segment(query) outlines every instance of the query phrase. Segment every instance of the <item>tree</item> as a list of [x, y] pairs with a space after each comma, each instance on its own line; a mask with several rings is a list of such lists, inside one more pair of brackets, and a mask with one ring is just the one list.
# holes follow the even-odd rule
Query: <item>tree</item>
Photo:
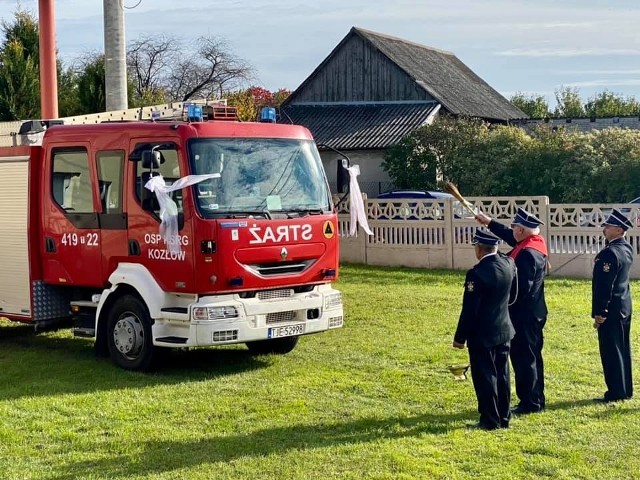
[[167, 101], [177, 100], [186, 101], [192, 98], [222, 98], [225, 92], [235, 89], [251, 78], [252, 70], [245, 61], [235, 56], [223, 41], [214, 37], [201, 37], [186, 45], [173, 36], [153, 36], [140, 39], [130, 43], [128, 47], [127, 63], [130, 78], [134, 86], [136, 99], [149, 99]]
[[577, 88], [564, 87], [555, 91], [555, 96], [557, 103], [554, 114], [556, 117], [577, 118], [585, 116], [585, 111]]
[[84, 113], [93, 113], [104, 112], [106, 109], [106, 81], [105, 62], [103, 54], [88, 54], [81, 62], [80, 66], [77, 70], [77, 78], [78, 96], [80, 107]]
[[171, 97], [183, 101], [193, 98], [222, 98], [225, 92], [237, 88], [253, 77], [253, 71], [246, 62], [233, 54], [223, 40], [213, 37], [198, 37], [188, 51], [197, 52], [191, 55], [182, 53], [180, 62], [171, 70], [168, 80], [168, 91]]
[[78, 75], [73, 67], [65, 68], [60, 65], [58, 69], [58, 108], [60, 117], [67, 117], [89, 113], [93, 113], [89, 110], [84, 110], [80, 100], [80, 92], [78, 86]]
[[[32, 119], [40, 117], [39, 40], [39, 30], [37, 20], [32, 13], [20, 9], [14, 13], [14, 22], [2, 21], [2, 28], [4, 40], [0, 46], [0, 118], [4, 120]], [[87, 112], [81, 112], [77, 97], [78, 93], [75, 71], [71, 68], [65, 69], [61, 61], [57, 60], [58, 94], [59, 116], [67, 116]]]
[[527, 97], [522, 92], [518, 92], [510, 98], [510, 102], [515, 106], [521, 110], [531, 118], [545, 118], [550, 116], [549, 105], [544, 96], [536, 96], [532, 95]]
[[150, 99], [161, 100], [153, 103], [161, 103], [169, 100], [166, 95], [168, 80], [172, 70], [178, 64], [181, 53], [179, 41], [173, 37], [164, 35], [146, 37], [130, 42], [127, 48], [127, 62], [129, 82], [133, 87], [130, 102], [142, 101]]
[[14, 19], [13, 24], [3, 20], [1, 24], [4, 37], [4, 43], [9, 44], [16, 42], [20, 43], [23, 48], [23, 55], [26, 57], [30, 56], [37, 59], [39, 58], [39, 29], [37, 20], [33, 13], [19, 8], [14, 14]]
[[419, 133], [417, 131], [409, 134], [402, 138], [399, 143], [391, 147], [386, 151], [382, 167], [390, 176], [397, 188], [402, 189], [414, 189], [434, 190], [437, 183], [437, 155], [431, 150], [425, 147], [421, 142]]
[[257, 109], [255, 105], [254, 99], [251, 95], [249, 89], [239, 90], [227, 93], [225, 96], [228, 105], [236, 108], [238, 118], [242, 121], [255, 121], [257, 117]]
[[632, 115], [638, 114], [638, 101], [633, 97], [625, 99], [620, 95], [605, 90], [591, 97], [585, 105], [585, 109], [588, 116], [593, 117], [606, 117]]
[[[397, 187], [427, 190], [438, 189], [444, 180], [450, 180], [466, 190], [479, 178], [483, 178], [484, 174], [468, 168], [470, 162], [487, 132], [489, 127], [487, 123], [477, 119], [457, 119], [450, 117], [441, 117], [431, 124], [417, 129], [405, 137], [396, 145], [387, 150], [382, 166], [392, 179]], [[490, 167], [486, 166], [482, 170], [489, 171]]]
[[284, 88], [279, 89], [273, 93], [273, 98], [274, 106], [279, 107], [280, 107], [285, 100], [291, 95], [292, 91]]
[[39, 88], [39, 75], [36, 60], [32, 57], [25, 54], [23, 45], [18, 40], [14, 40], [4, 46], [0, 55], [1, 66], [0, 71], [0, 119], [6, 121], [33, 118], [40, 117]]
[[3, 21], [1, 25], [4, 40], [0, 48], [0, 118], [4, 120], [14, 120], [30, 118], [38, 118], [40, 114], [40, 96], [38, 44], [38, 25], [33, 15], [26, 11], [19, 10], [14, 13], [14, 23]]
[[282, 88], [274, 92], [261, 87], [253, 86], [243, 90], [238, 90], [226, 93], [224, 96], [226, 98], [228, 105], [237, 108], [238, 116], [242, 121], [255, 121], [258, 117], [259, 113], [262, 108], [267, 106], [274, 107], [279, 107], [290, 94], [289, 90]]

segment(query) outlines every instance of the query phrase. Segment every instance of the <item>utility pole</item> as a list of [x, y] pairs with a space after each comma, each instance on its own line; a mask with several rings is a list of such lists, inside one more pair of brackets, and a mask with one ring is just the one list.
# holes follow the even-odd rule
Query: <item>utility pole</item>
[[103, 0], [104, 24], [105, 77], [106, 105], [106, 111], [121, 110], [126, 110], [128, 106], [125, 36], [124, 15], [124, 0]]
[[55, 27], [54, 0], [39, 0], [38, 7], [39, 35], [39, 55], [40, 77], [40, 89], [41, 119], [48, 120], [58, 118], [58, 99], [55, 40]]

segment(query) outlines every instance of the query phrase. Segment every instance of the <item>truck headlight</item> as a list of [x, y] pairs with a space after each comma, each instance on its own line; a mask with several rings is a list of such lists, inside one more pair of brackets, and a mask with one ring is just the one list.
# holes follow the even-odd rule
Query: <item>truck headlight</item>
[[341, 306], [342, 306], [342, 300], [341, 293], [337, 293], [329, 294], [325, 296], [324, 308], [327, 309], [335, 308]]
[[195, 320], [220, 320], [236, 318], [239, 316], [237, 308], [233, 306], [216, 306], [212, 307], [197, 307], [192, 309], [192, 318]]

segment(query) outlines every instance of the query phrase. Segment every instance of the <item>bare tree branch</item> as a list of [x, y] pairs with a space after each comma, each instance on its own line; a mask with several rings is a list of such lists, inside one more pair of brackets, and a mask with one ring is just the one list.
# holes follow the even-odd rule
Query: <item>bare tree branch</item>
[[144, 37], [129, 43], [127, 50], [127, 63], [129, 75], [133, 82], [137, 97], [154, 96], [159, 92], [166, 89], [166, 82], [170, 72], [182, 54], [180, 43], [173, 36], [161, 35], [152, 37]]
[[223, 40], [213, 37], [200, 37], [194, 42], [193, 49], [196, 53], [187, 57], [177, 64], [169, 79], [168, 90], [172, 97], [184, 101], [196, 97], [221, 97], [224, 91], [234, 87], [238, 87], [252, 79], [253, 71], [246, 61], [234, 55]]

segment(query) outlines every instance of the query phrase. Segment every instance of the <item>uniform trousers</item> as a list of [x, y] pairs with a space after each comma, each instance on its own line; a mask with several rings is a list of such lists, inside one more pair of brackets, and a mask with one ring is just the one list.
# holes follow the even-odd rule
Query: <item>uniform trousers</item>
[[598, 337], [600, 354], [607, 391], [604, 396], [605, 400], [619, 400], [633, 397], [633, 391], [630, 337], [631, 316], [620, 319], [608, 319], [598, 327]]
[[480, 416], [479, 425], [485, 428], [508, 428], [510, 417], [510, 408], [509, 353], [510, 343], [508, 342], [492, 347], [485, 347], [474, 342], [468, 342], [471, 373], [473, 384], [477, 399]]
[[516, 331], [515, 335], [511, 342], [510, 355], [515, 377], [516, 393], [520, 401], [519, 405], [523, 410], [534, 411], [539, 411], [545, 408], [544, 381], [544, 367], [542, 353], [544, 340], [543, 335], [543, 329], [545, 321], [516, 321], [512, 322]]

